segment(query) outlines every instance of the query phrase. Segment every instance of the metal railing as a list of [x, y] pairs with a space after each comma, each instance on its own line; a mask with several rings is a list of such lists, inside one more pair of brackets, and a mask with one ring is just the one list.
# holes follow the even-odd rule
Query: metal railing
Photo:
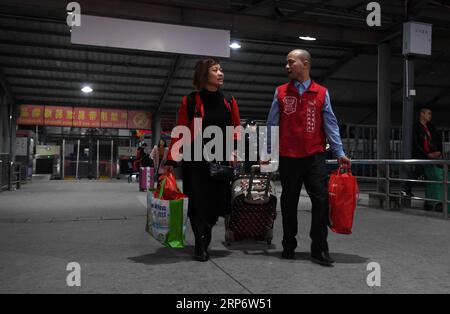
[[4, 190], [8, 190], [10, 186], [10, 181], [9, 183], [10, 177], [10, 167], [9, 154], [7, 153], [0, 153], [0, 192]]
[[[340, 125], [341, 136], [344, 148], [348, 155], [356, 159], [371, 159], [376, 158], [377, 125], [347, 124], [344, 125]], [[389, 158], [396, 159], [401, 158], [401, 153], [402, 131], [401, 126], [391, 126], [390, 147], [390, 154]], [[443, 157], [446, 159], [450, 159], [450, 129], [446, 128], [438, 128], [439, 132], [441, 132], [443, 151]]]
[[[358, 160], [352, 160], [352, 165], [377, 165], [379, 171], [377, 176], [357, 176], [357, 180], [374, 181], [376, 184], [376, 190], [368, 194], [380, 197], [384, 199], [384, 209], [391, 209], [391, 199], [399, 199], [399, 204], [403, 204], [402, 200], [417, 200], [429, 202], [440, 203], [442, 206], [443, 215], [445, 219], [449, 219], [449, 210], [450, 206], [449, 197], [449, 176], [448, 172], [449, 170], [450, 160], [417, 160], [409, 159], [405, 160], [391, 159], [382, 160], [370, 159], [362, 159]], [[436, 185], [443, 185], [437, 187], [442, 189], [442, 199], [424, 197], [420, 197], [410, 196], [392, 192], [394, 184], [399, 183], [404, 184], [405, 182], [416, 183], [434, 184], [434, 186], [428, 186], [436, 188]], [[406, 178], [404, 176], [408, 177], [406, 169], [402, 169], [396, 173], [400, 177], [392, 176], [394, 166], [401, 167], [409, 167], [413, 165], [420, 165], [425, 167], [430, 166], [442, 166], [442, 180], [422, 180]], [[327, 164], [334, 165], [338, 162], [335, 160], [327, 160]], [[379, 183], [384, 181], [384, 185]], [[384, 191], [380, 192], [380, 187]]]
[[10, 176], [9, 189], [10, 191], [14, 191], [16, 189], [20, 189], [22, 182], [23, 182], [21, 174], [22, 173], [21, 169], [22, 167], [21, 163], [14, 162], [10, 162]]

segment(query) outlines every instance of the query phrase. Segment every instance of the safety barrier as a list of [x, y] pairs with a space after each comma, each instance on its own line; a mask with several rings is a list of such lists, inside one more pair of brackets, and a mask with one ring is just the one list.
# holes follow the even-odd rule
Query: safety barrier
[[9, 179], [10, 177], [10, 173], [9, 168], [10, 170], [9, 154], [7, 153], [0, 153], [0, 192], [4, 190], [8, 190], [10, 185]]
[[[391, 200], [396, 200], [395, 204], [400, 208], [404, 207], [413, 200], [418, 200], [437, 205], [437, 209], [442, 208], [444, 218], [448, 220], [450, 207], [449, 196], [449, 176], [448, 172], [449, 170], [450, 160], [420, 160], [408, 159], [404, 160], [396, 159], [374, 160], [376, 159], [357, 159], [352, 161], [352, 165], [376, 165], [378, 168], [377, 176], [357, 176], [359, 181], [365, 180], [371, 182], [376, 182], [377, 190], [369, 192], [369, 197], [376, 197], [382, 202], [382, 206], [387, 209], [391, 209], [392, 205]], [[425, 197], [419, 197], [407, 195], [400, 192], [405, 182], [416, 183], [426, 183]], [[416, 165], [422, 166], [425, 171], [427, 177], [433, 176], [433, 172], [437, 174], [438, 179], [434, 178], [430, 180], [410, 179], [408, 172], [409, 168]], [[337, 160], [327, 160], [327, 164], [332, 165], [336, 164]], [[393, 193], [393, 188], [396, 184], [399, 189], [397, 193]], [[395, 166], [402, 169], [393, 169]]]
[[[377, 125], [347, 124], [344, 125], [340, 125], [341, 135], [342, 140], [345, 150], [349, 156], [355, 159], [372, 159], [376, 158], [377, 150]], [[401, 159], [402, 131], [401, 126], [391, 126], [390, 130], [391, 133], [389, 141], [390, 150], [390, 154], [389, 158], [396, 159]], [[446, 128], [438, 128], [441, 134], [443, 150], [443, 159], [450, 159], [450, 129]]]

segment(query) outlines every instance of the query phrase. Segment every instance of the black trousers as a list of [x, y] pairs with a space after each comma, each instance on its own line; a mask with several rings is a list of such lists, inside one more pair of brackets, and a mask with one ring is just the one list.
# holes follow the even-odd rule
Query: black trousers
[[296, 237], [298, 232], [298, 223], [297, 218], [298, 204], [303, 183], [312, 203], [312, 220], [310, 232], [310, 237], [312, 241], [311, 248], [311, 252], [318, 252], [324, 250], [328, 251], [328, 245], [327, 241], [329, 221], [328, 188], [328, 178], [325, 160], [325, 154], [317, 154], [313, 156], [304, 158], [296, 158], [280, 157], [280, 162], [279, 169], [282, 187], [281, 204], [283, 231], [283, 238], [282, 245], [285, 250], [295, 250], [297, 243]]
[[[416, 180], [417, 179], [422, 175], [424, 175], [424, 167], [421, 165], [412, 165], [408, 170], [408, 179], [412, 179]], [[404, 182], [403, 185], [403, 192], [404, 190], [407, 194], [411, 194], [412, 193], [412, 189], [414, 185], [414, 182]]]
[[182, 166], [183, 186], [183, 193], [189, 197], [188, 210], [188, 214], [196, 240], [205, 235], [216, 223], [219, 217], [227, 215], [229, 213], [231, 205], [231, 189], [230, 182], [212, 180], [209, 176], [209, 168], [205, 162], [198, 162], [192, 161], [190, 162], [184, 161]]

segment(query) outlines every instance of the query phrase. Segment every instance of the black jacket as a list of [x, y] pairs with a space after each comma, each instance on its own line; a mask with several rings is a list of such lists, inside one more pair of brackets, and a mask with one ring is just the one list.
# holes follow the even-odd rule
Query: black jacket
[[[427, 136], [427, 134], [420, 122], [416, 122], [413, 127], [413, 144], [412, 157], [415, 159], [429, 159], [424, 149], [424, 141]], [[431, 134], [430, 148], [430, 152], [443, 151], [442, 142], [441, 132], [438, 131], [433, 124], [429, 123], [428, 122], [427, 126]]]

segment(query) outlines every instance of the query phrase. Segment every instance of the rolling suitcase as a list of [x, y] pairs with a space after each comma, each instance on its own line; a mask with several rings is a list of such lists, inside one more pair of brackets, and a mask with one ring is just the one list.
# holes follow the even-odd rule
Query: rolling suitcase
[[152, 167], [142, 167], [140, 168], [139, 177], [139, 187], [140, 191], [144, 191], [153, 190], [154, 188], [154, 179], [155, 169]]
[[273, 237], [273, 228], [276, 217], [276, 211], [277, 201], [275, 185], [271, 180], [271, 174], [255, 174], [256, 170], [261, 168], [257, 165], [252, 167], [252, 171], [250, 175], [241, 175], [233, 182], [231, 195], [231, 214], [225, 218], [225, 243], [229, 246], [232, 242], [250, 239], [258, 241], [263, 241], [270, 245]]

